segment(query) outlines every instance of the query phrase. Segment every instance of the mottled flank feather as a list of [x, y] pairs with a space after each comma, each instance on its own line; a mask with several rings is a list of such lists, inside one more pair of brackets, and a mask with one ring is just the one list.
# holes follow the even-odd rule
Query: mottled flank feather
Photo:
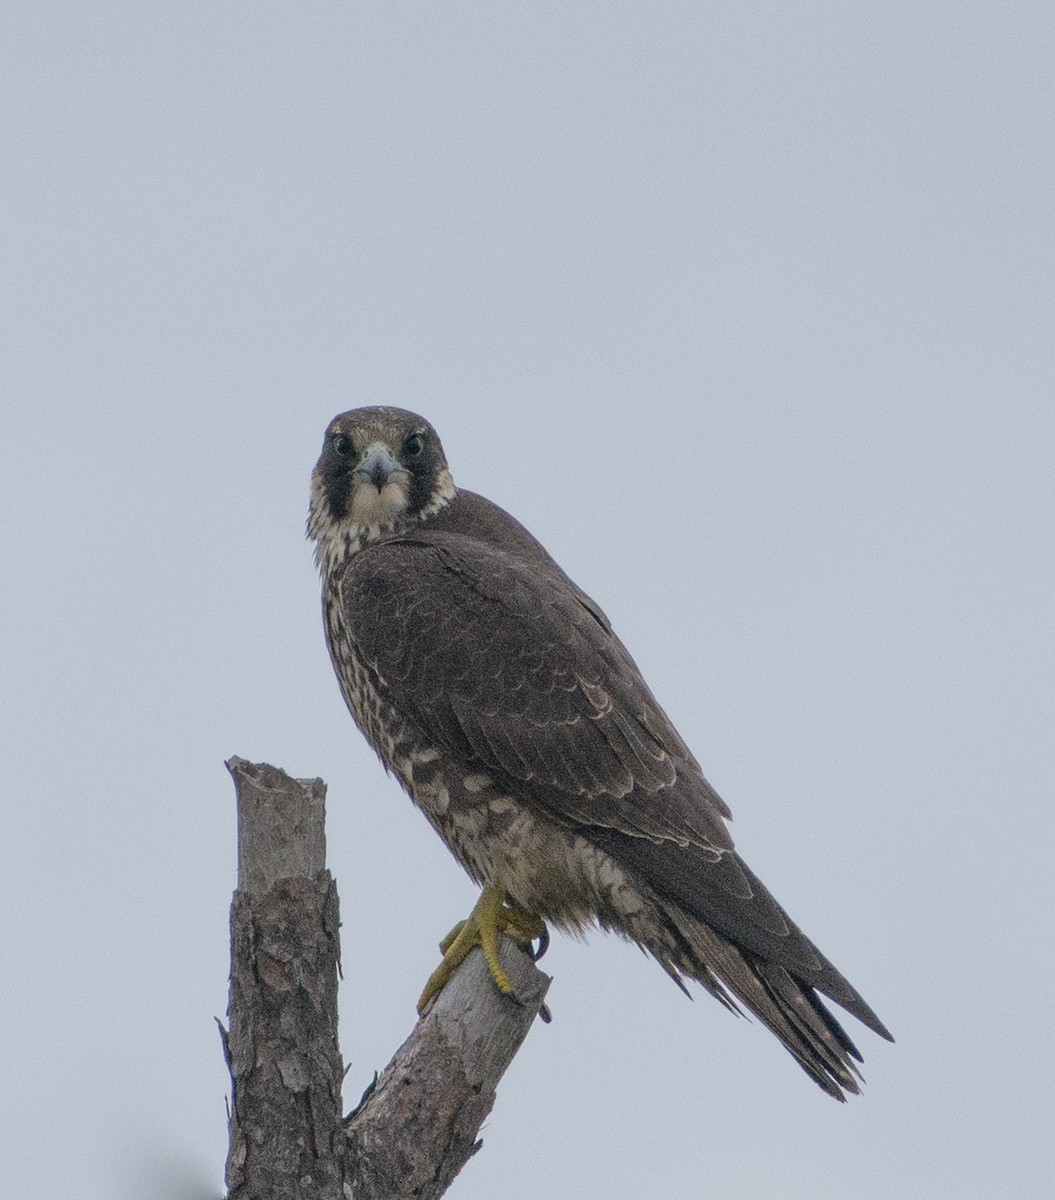
[[[600, 924], [643, 946], [678, 983], [691, 977], [730, 1008], [744, 1007], [770, 1028], [818, 1085], [837, 1099], [858, 1091], [855, 1047], [819, 997], [833, 1000], [885, 1039], [891, 1036], [860, 995], [800, 931], [734, 850], [725, 820], [731, 815], [650, 691], [601, 609], [574, 584], [526, 530], [490, 501], [453, 487], [438, 437], [420, 417], [394, 409], [366, 409], [335, 418], [314, 476], [309, 531], [319, 544], [326, 638], [343, 693], [357, 724], [474, 880], [501, 888], [512, 903], [572, 932]], [[395, 485], [406, 503], [379, 505], [356, 489]], [[357, 526], [353, 514], [383, 512], [388, 525]], [[391, 477], [376, 481], [378, 460], [390, 464]], [[373, 476], [356, 468], [368, 452]]]

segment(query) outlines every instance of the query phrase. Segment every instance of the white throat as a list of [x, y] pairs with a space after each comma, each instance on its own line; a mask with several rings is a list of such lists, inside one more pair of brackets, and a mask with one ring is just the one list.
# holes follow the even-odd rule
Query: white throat
[[312, 500], [308, 524], [308, 537], [315, 541], [315, 562], [324, 577], [366, 545], [399, 532], [401, 527], [413, 525], [432, 516], [446, 506], [457, 492], [449, 470], [443, 470], [437, 480], [436, 490], [430, 503], [408, 520], [406, 515], [409, 498], [408, 476], [402, 474], [389, 480], [382, 488], [364, 481], [355, 486], [347, 516], [338, 522], [330, 518], [320, 481], [313, 480]]
[[399, 523], [405, 514], [409, 500], [409, 475], [404, 471], [389, 479], [381, 488], [369, 482], [358, 482], [354, 489], [350, 506], [349, 519], [353, 524], [367, 528], [393, 526]]

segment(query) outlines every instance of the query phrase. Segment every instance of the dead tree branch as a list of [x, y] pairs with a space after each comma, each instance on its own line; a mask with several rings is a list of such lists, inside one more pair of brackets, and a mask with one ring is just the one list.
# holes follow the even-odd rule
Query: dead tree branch
[[337, 1037], [337, 980], [339, 964], [339, 914], [336, 887], [325, 865], [324, 811], [325, 787], [321, 780], [296, 781], [275, 768], [232, 758], [227, 765], [235, 781], [238, 805], [239, 872], [231, 910], [232, 959], [226, 1045], [232, 1085], [226, 1181], [230, 1200], [342, 1200], [341, 1084], [343, 1068]]
[[479, 1147], [477, 1133], [494, 1104], [497, 1085], [529, 1031], [550, 982], [523, 951], [506, 939], [501, 946], [501, 960], [522, 1002], [520, 1007], [501, 995], [493, 985], [479, 949], [473, 952], [394, 1056], [359, 1109], [348, 1119], [349, 1179], [355, 1200], [381, 1200], [402, 1195], [428, 1200], [441, 1197], [464, 1164]]

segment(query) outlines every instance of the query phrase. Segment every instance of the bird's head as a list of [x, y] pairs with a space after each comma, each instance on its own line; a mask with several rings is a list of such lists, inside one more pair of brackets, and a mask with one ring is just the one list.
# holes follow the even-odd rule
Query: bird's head
[[344, 553], [380, 536], [396, 532], [423, 519], [442, 508], [456, 493], [438, 435], [428, 422], [414, 413], [391, 407], [369, 407], [348, 411], [333, 418], [326, 431], [322, 452], [313, 473], [307, 535], [316, 542], [319, 561], [341, 548]]

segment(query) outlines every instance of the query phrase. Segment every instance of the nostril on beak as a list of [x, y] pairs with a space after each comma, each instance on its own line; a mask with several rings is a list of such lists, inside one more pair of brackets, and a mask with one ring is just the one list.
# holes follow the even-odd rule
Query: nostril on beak
[[402, 469], [387, 447], [376, 443], [366, 449], [356, 469], [356, 474], [367, 480], [380, 490], [388, 483], [394, 473]]

